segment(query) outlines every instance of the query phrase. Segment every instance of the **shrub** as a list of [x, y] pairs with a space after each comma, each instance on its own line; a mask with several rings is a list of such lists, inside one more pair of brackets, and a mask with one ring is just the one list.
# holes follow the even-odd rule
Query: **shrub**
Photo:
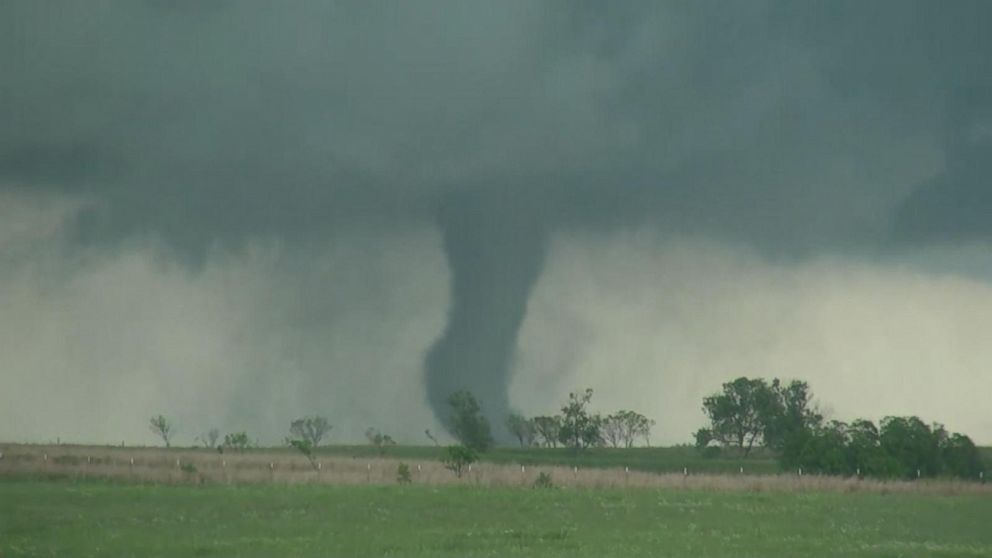
[[456, 477], [461, 478], [465, 470], [473, 463], [477, 461], [477, 454], [473, 449], [462, 445], [453, 445], [447, 447], [446, 453], [442, 460], [444, 467], [454, 473]]
[[397, 482], [400, 484], [412, 484], [412, 477], [410, 469], [408, 465], [402, 462], [398, 464], [397, 471]]
[[197, 469], [193, 463], [189, 462], [186, 462], [181, 464], [180, 468], [182, 472], [189, 474], [195, 474], [197, 471]]
[[546, 472], [541, 472], [536, 479], [533, 484], [533, 488], [538, 489], [549, 489], [554, 488], [554, 486], [551, 474]]

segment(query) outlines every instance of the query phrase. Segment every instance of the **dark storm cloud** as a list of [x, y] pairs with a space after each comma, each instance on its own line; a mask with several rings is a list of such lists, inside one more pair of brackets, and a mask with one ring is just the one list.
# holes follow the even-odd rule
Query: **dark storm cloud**
[[0, 10], [0, 180], [87, 196], [94, 204], [78, 219], [78, 240], [117, 241], [139, 234], [159, 234], [186, 256], [199, 260], [216, 243], [236, 245], [250, 237], [273, 236], [302, 245], [361, 222], [390, 228], [431, 220], [441, 229], [453, 279], [451, 324], [426, 361], [435, 405], [450, 387], [479, 388], [502, 412], [513, 343], [532, 285], [541, 271], [548, 231], [561, 227], [615, 227], [644, 222], [669, 233], [712, 235], [751, 243], [769, 254], [801, 255], [826, 249], [877, 250], [910, 242], [989, 235], [988, 136], [992, 46], [984, 27], [992, 16], [988, 2], [794, 2], [590, 3], [159, 2], [6, 2]]

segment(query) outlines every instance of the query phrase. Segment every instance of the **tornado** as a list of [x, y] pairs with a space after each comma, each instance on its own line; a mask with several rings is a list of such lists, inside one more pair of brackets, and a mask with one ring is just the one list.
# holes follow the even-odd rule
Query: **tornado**
[[441, 423], [446, 425], [449, 413], [447, 398], [456, 390], [468, 390], [478, 398], [498, 442], [508, 440], [503, 425], [510, 408], [508, 397], [518, 333], [526, 314], [529, 296], [544, 264], [547, 248], [547, 230], [538, 212], [513, 203], [513, 196], [465, 196], [445, 202], [436, 214], [451, 277], [449, 316], [445, 331], [425, 355], [425, 379], [428, 403]]

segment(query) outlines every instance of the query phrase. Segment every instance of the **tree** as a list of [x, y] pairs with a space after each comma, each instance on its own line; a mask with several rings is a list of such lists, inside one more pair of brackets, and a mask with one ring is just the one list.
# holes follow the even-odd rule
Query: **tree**
[[205, 448], [216, 448], [220, 435], [220, 430], [216, 428], [212, 428], [206, 433], [201, 435], [196, 438]]
[[824, 426], [822, 417], [814, 407], [812, 393], [807, 383], [794, 380], [785, 385], [776, 377], [770, 386], [768, 395], [762, 399], [758, 410], [764, 429], [762, 433], [764, 444], [778, 453], [783, 464], [790, 469], [798, 465], [806, 445], [816, 437], [816, 443], [822, 446], [827, 442], [825, 436], [833, 443], [839, 440], [835, 435], [839, 426], [845, 433], [847, 425], [840, 423]]
[[623, 428], [618, 418], [614, 415], [609, 415], [604, 417], [601, 425], [600, 434], [604, 444], [614, 448], [622, 447], [624, 444]]
[[790, 442], [790, 437], [820, 427], [823, 418], [812, 405], [813, 396], [808, 384], [802, 381], [794, 380], [785, 385], [775, 377], [770, 387], [770, 394], [762, 401], [763, 405], [759, 408], [764, 424], [763, 440], [767, 446], [778, 451], [784, 451]]
[[940, 450], [944, 474], [957, 477], [975, 479], [984, 469], [984, 464], [978, 449], [970, 438], [962, 434], [956, 433], [947, 437], [940, 445]]
[[533, 444], [535, 435], [534, 426], [531, 420], [519, 414], [510, 414], [507, 419], [507, 428], [518, 440], [521, 447], [528, 447]]
[[604, 442], [615, 448], [621, 447], [632, 448], [637, 438], [642, 437], [647, 439], [650, 434], [651, 427], [655, 424], [653, 420], [633, 411], [622, 410], [603, 418], [601, 426], [601, 435]]
[[311, 466], [314, 470], [318, 469], [315, 455], [314, 454], [314, 447], [309, 440], [301, 439], [287, 439], [287, 444], [297, 450], [306, 457]]
[[756, 443], [760, 443], [766, 428], [766, 418], [769, 414], [769, 407], [775, 399], [772, 390], [765, 380], [742, 377], [722, 385], [722, 392], [704, 398], [703, 409], [711, 423], [709, 430], [712, 439], [726, 446], [736, 446], [746, 458]]
[[475, 397], [468, 391], [462, 390], [453, 393], [448, 397], [448, 402], [451, 412], [449, 416], [448, 425], [451, 432], [461, 444], [477, 452], [485, 452], [492, 446], [493, 440], [488, 420], [481, 413], [481, 408]]
[[313, 448], [318, 447], [321, 441], [332, 428], [327, 419], [324, 417], [314, 415], [296, 419], [291, 422], [290, 431], [291, 435], [296, 439], [306, 440]]
[[446, 452], [442, 460], [444, 467], [454, 473], [456, 477], [461, 478], [466, 469], [473, 463], [477, 461], [477, 454], [472, 448], [462, 445], [453, 445], [447, 447]]
[[849, 468], [849, 472], [860, 473], [866, 476], [886, 478], [896, 477], [902, 475], [900, 464], [881, 447], [879, 428], [871, 421], [866, 419], [859, 419], [852, 422], [848, 427], [848, 443], [847, 452]]
[[844, 422], [833, 421], [826, 425], [803, 431], [795, 436], [796, 452], [791, 461], [781, 460], [783, 466], [789, 468], [800, 467], [810, 472], [831, 475], [841, 475], [850, 474], [847, 454], [848, 438], [848, 427]]
[[242, 431], [243, 432], [232, 433], [226, 434], [221, 448], [234, 449], [239, 452], [242, 452], [250, 446], [250, 441], [246, 432]]
[[555, 448], [558, 446], [562, 420], [560, 416], [538, 416], [531, 419], [534, 430], [535, 438], [542, 446]]
[[396, 445], [396, 442], [388, 435], [383, 433], [375, 428], [371, 427], [366, 430], [365, 435], [371, 445], [379, 451], [380, 455], [385, 453], [387, 447]]
[[165, 416], [160, 414], [156, 416], [151, 417], [149, 425], [151, 431], [162, 438], [167, 448], [171, 446], [171, 440], [174, 434], [174, 426], [172, 422], [168, 420]]
[[559, 432], [559, 441], [565, 446], [577, 451], [597, 444], [601, 442], [600, 431], [602, 420], [599, 415], [589, 413], [587, 408], [593, 394], [593, 389], [587, 389], [582, 393], [570, 393], [568, 402], [562, 408], [562, 414]]
[[882, 420], [879, 437], [881, 448], [899, 464], [899, 476], [907, 478], [915, 477], [918, 470], [920, 475], [934, 476], [940, 473], [940, 449], [941, 437], [946, 437], [946, 431], [938, 425], [933, 429], [916, 416], [910, 417], [887, 417]]

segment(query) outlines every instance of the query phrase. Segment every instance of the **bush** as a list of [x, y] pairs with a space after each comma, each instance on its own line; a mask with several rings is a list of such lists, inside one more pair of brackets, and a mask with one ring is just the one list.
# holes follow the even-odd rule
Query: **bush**
[[194, 464], [190, 462], [186, 462], [181, 464], [180, 468], [182, 472], [189, 474], [194, 474], [198, 471]]
[[538, 489], [549, 489], [554, 488], [554, 486], [551, 474], [546, 472], [541, 472], [536, 479], [533, 484], [533, 488]]
[[446, 453], [442, 460], [444, 467], [454, 473], [456, 477], [461, 478], [466, 469], [473, 463], [477, 462], [477, 454], [473, 449], [462, 445], [452, 445], [447, 448]]
[[410, 469], [408, 465], [402, 462], [398, 464], [397, 471], [397, 482], [400, 484], [412, 484], [412, 477]]

